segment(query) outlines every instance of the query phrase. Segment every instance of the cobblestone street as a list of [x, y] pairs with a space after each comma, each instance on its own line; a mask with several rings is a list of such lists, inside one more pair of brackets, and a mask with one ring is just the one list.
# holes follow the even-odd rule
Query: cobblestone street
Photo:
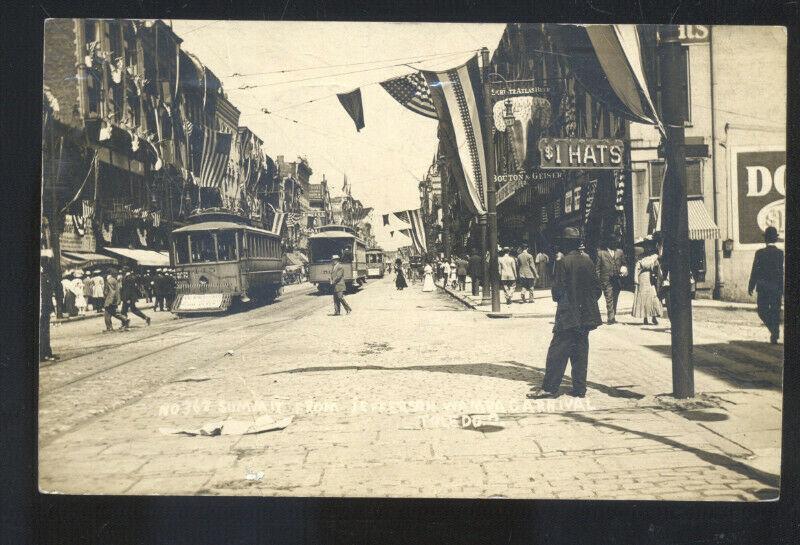
[[[668, 320], [645, 328], [625, 314], [625, 294], [619, 326], [603, 326], [591, 335], [588, 397], [529, 401], [524, 395], [541, 381], [555, 308], [546, 291], [537, 292], [536, 312], [506, 320], [491, 320], [440, 290], [422, 294], [419, 283], [399, 292], [388, 279], [371, 281], [349, 299], [355, 311], [349, 316], [333, 317], [329, 296], [319, 296], [310, 284], [291, 286], [275, 304], [229, 315], [178, 319], [167, 313], [151, 313], [154, 325], [134, 327], [127, 333], [102, 334], [102, 319], [89, 319], [53, 327], [53, 348], [63, 359], [40, 369], [40, 489], [59, 493], [564, 498], [752, 500], [777, 498], [779, 487], [782, 347], [767, 344], [755, 312], [699, 309], [695, 314], [696, 399], [682, 403], [671, 398]], [[200, 428], [220, 421], [225, 431], [266, 418], [283, 419], [284, 429], [253, 434], [179, 435], [170, 430]]]

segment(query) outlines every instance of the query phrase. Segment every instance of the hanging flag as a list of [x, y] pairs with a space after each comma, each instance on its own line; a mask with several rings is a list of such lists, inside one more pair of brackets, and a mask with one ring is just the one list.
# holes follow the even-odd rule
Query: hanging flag
[[89, 200], [82, 200], [82, 207], [83, 217], [88, 219], [94, 217], [94, 212], [95, 206], [93, 201]]
[[586, 192], [584, 198], [584, 215], [583, 222], [586, 223], [588, 219], [591, 212], [596, 193], [597, 186], [598, 180], [592, 180], [588, 182], [586, 188]]
[[388, 226], [389, 224], [389, 216], [388, 214], [384, 214], [382, 217], [384, 226]]
[[357, 131], [360, 131], [365, 125], [361, 92], [360, 88], [357, 88], [351, 92], [345, 93], [337, 94], [338, 99], [346, 111], [354, 121]]
[[271, 228], [271, 232], [279, 235], [281, 231], [283, 222], [286, 215], [286, 213], [278, 211], [275, 211], [273, 218], [272, 226]]
[[402, 105], [412, 111], [421, 115], [434, 119], [438, 119], [437, 111], [431, 98], [431, 91], [428, 83], [421, 73], [415, 73], [395, 78], [379, 83], [392, 97]]
[[[221, 187], [228, 163], [231, 149], [232, 139], [232, 134], [220, 132], [211, 129], [203, 128], [203, 143], [199, 177], [199, 187]], [[197, 127], [193, 132], [197, 132]]]
[[465, 190], [462, 195], [470, 197], [464, 200], [472, 212], [481, 215], [486, 215], [487, 196], [485, 134], [490, 128], [484, 126], [483, 115], [483, 93], [477, 55], [464, 64], [443, 72], [422, 72], [431, 90], [431, 96], [440, 120], [440, 129], [447, 133], [446, 137], [452, 152], [459, 157], [463, 177], [457, 177]]
[[412, 225], [411, 233], [412, 243], [419, 253], [423, 254], [427, 253], [427, 244], [424, 225], [422, 218], [421, 212], [418, 208], [417, 210], [408, 211], [411, 227]]
[[616, 198], [615, 205], [615, 209], [620, 212], [624, 210], [624, 199], [625, 175], [623, 171], [617, 171], [615, 174]]

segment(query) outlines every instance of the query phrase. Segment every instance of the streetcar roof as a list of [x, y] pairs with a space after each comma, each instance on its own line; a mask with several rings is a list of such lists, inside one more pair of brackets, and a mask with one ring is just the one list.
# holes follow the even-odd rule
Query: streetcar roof
[[202, 222], [185, 226], [172, 231], [173, 234], [179, 233], [197, 232], [219, 230], [244, 230], [249, 232], [253, 232], [278, 238], [280, 236], [266, 230], [234, 222], [220, 221], [209, 221], [207, 222]]
[[347, 238], [354, 239], [360, 242], [363, 242], [351, 233], [346, 231], [324, 231], [309, 235], [308, 239], [326, 239], [343, 238]]

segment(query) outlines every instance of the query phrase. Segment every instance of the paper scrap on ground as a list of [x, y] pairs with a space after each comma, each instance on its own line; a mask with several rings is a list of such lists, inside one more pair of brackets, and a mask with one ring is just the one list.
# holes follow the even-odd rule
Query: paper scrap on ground
[[168, 435], [208, 436], [227, 435], [239, 435], [256, 434], [285, 429], [293, 420], [292, 416], [277, 418], [270, 415], [264, 415], [254, 420], [230, 420], [222, 422], [214, 422], [206, 424], [199, 429], [189, 428], [159, 428], [160, 433]]

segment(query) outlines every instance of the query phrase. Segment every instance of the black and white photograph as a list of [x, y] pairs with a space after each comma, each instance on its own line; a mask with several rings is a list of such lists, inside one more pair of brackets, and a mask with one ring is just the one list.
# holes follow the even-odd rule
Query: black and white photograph
[[477, 499], [667, 500], [702, 502], [762, 502], [780, 499], [784, 351], [783, 302], [786, 235], [787, 27], [684, 24], [437, 23], [53, 18], [44, 20], [38, 376], [38, 487], [42, 494]]

